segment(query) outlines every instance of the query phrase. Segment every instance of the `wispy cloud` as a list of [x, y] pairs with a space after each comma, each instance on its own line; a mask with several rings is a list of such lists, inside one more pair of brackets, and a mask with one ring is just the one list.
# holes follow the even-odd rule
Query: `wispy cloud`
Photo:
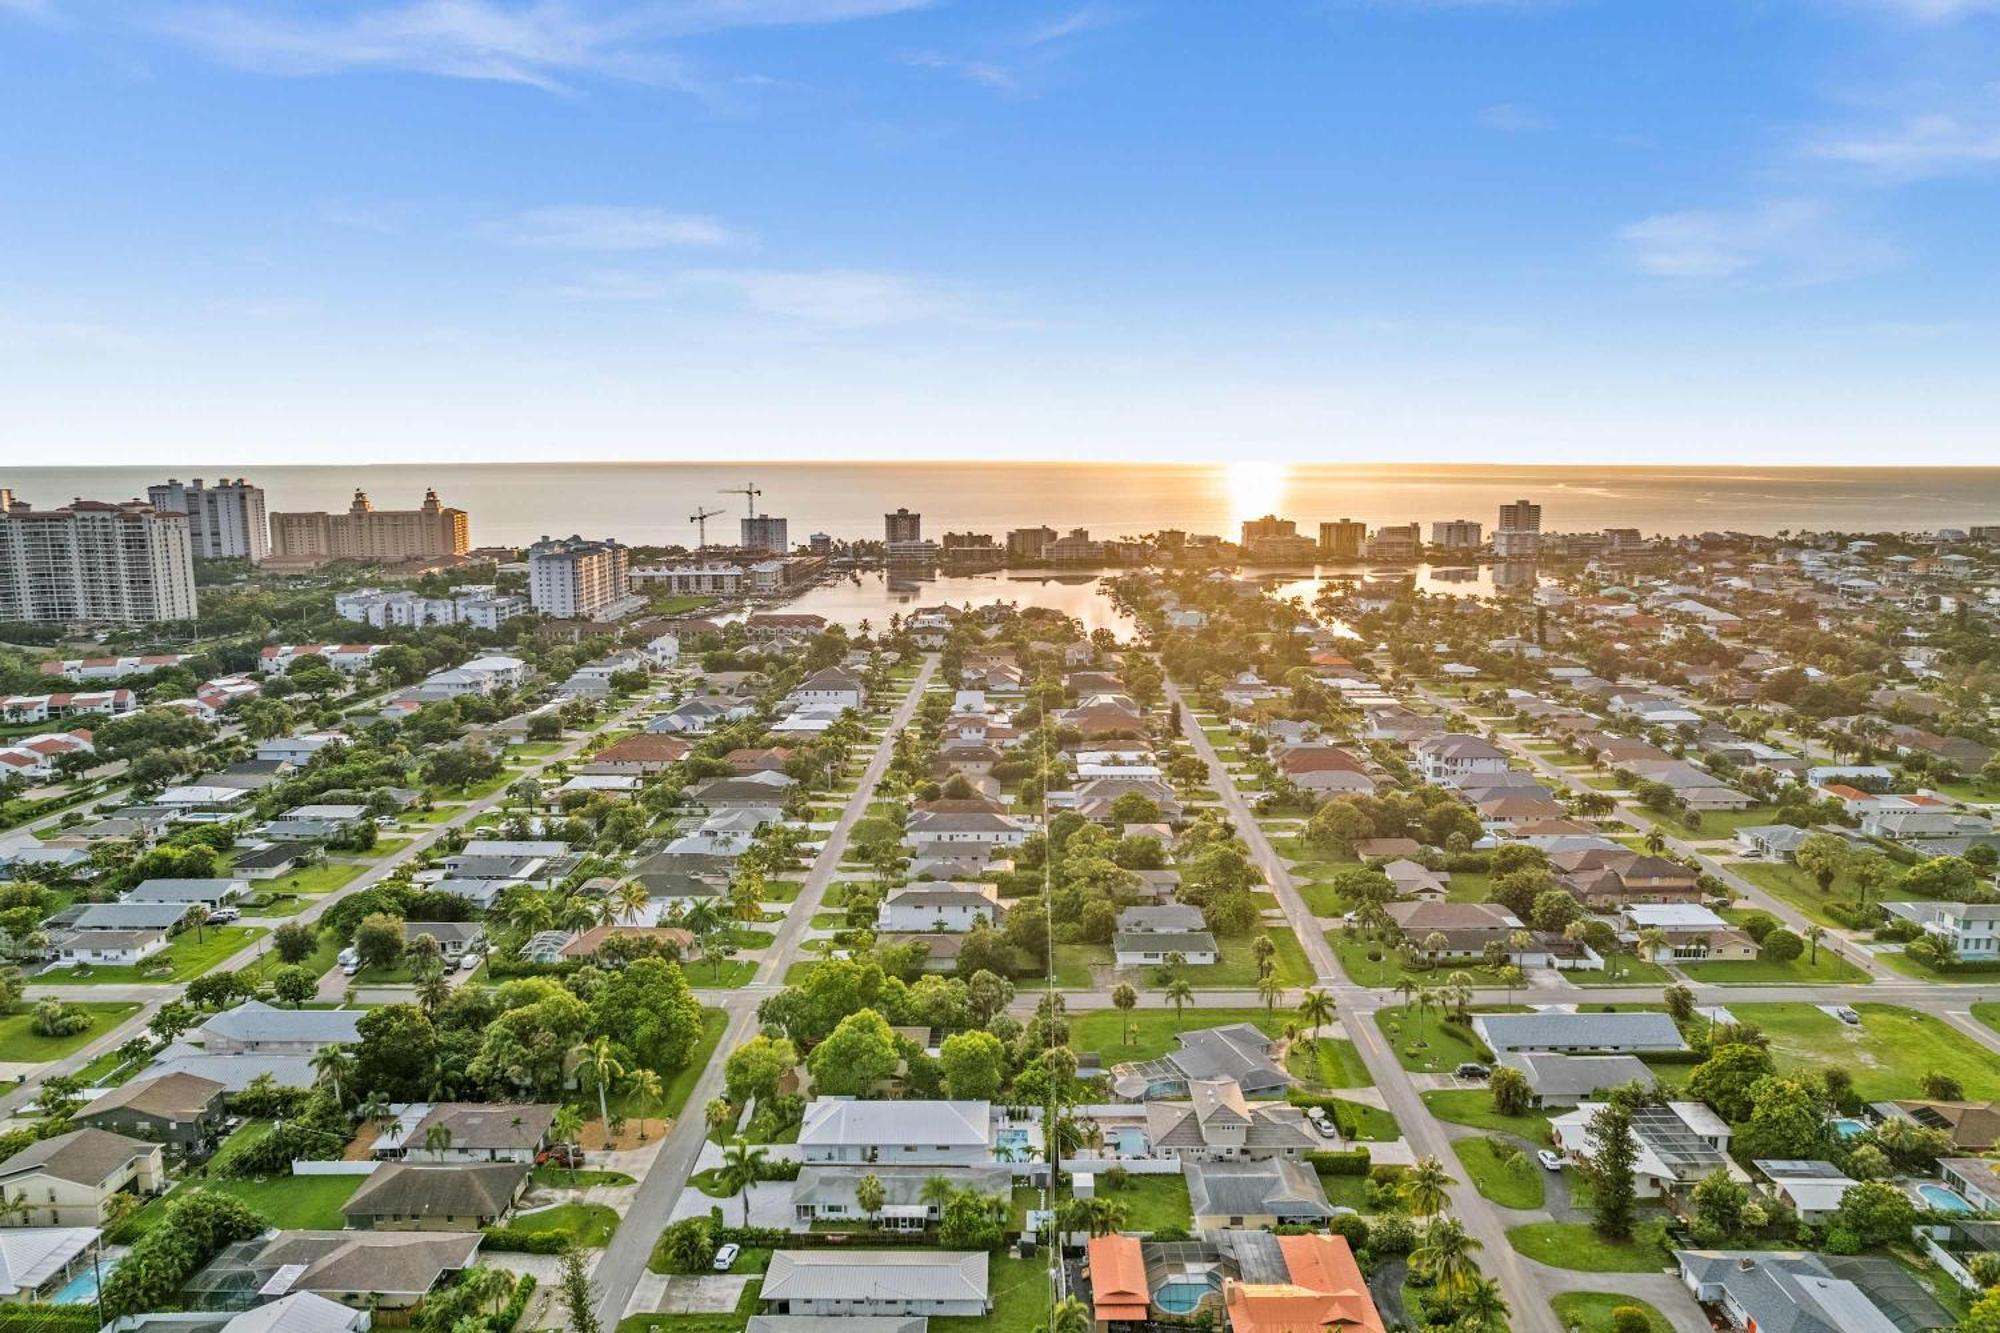
[[610, 252], [633, 252], [682, 247], [719, 247], [746, 243], [749, 238], [715, 219], [703, 215], [679, 213], [657, 208], [584, 205], [567, 205], [530, 210], [491, 225], [491, 233], [512, 244], [540, 248]]
[[864, 270], [697, 269], [679, 273], [681, 282], [723, 289], [757, 312], [827, 329], [862, 329], [948, 318], [966, 313], [964, 297], [908, 276]]
[[2000, 164], [2000, 117], [1977, 119], [1950, 113], [1934, 113], [1907, 117], [1885, 129], [1839, 133], [1820, 137], [1806, 146], [1810, 157], [1850, 164], [1893, 179], [1909, 180], [1957, 174], [1988, 169]]
[[1083, 33], [1108, 26], [1118, 21], [1119, 15], [1108, 7], [1097, 4], [1087, 4], [1032, 28], [1022, 39], [1024, 46], [1038, 46], [1058, 42]]
[[159, 24], [166, 32], [226, 63], [260, 72], [287, 75], [321, 75], [360, 70], [398, 70], [451, 78], [511, 82], [558, 92], [579, 77], [608, 77], [699, 91], [683, 60], [661, 45], [674, 38], [737, 28], [830, 24], [923, 8], [930, 0], [543, 0], [392, 0], [331, 12], [291, 0], [269, 0], [255, 5], [221, 3], [170, 10]]
[[1666, 278], [1686, 280], [1759, 280], [1785, 285], [1807, 285], [1847, 278], [1894, 264], [1898, 253], [1885, 242], [1853, 235], [1835, 219], [1821, 202], [1808, 199], [1779, 199], [1738, 210], [1695, 210], [1658, 214], [1627, 225], [1618, 233], [1633, 262], [1644, 272]]
[[958, 57], [934, 50], [906, 51], [900, 58], [903, 63], [912, 67], [944, 71], [957, 75], [974, 83], [1003, 92], [1013, 93], [1019, 90], [1019, 81], [1011, 71], [995, 63], [987, 61]]
[[1529, 133], [1549, 129], [1553, 123], [1546, 115], [1515, 103], [1498, 103], [1481, 108], [1475, 117], [1480, 125], [1495, 132], [1511, 134]]

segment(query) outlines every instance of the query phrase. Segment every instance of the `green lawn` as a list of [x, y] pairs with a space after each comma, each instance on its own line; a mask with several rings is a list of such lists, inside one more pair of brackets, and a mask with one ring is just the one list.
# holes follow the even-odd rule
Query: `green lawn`
[[678, 1116], [684, 1109], [698, 1079], [713, 1060], [728, 1021], [726, 1013], [720, 1009], [703, 1008], [703, 1033], [686, 1066], [666, 1082], [663, 1113], [667, 1117]]
[[1587, 1333], [1613, 1333], [1613, 1311], [1621, 1307], [1630, 1306], [1641, 1310], [1646, 1316], [1651, 1333], [1672, 1333], [1673, 1326], [1655, 1307], [1640, 1299], [1612, 1293], [1582, 1292], [1564, 1292], [1551, 1298], [1550, 1305], [1563, 1328]]
[[[991, 1258], [989, 1266], [989, 1295], [994, 1307], [990, 1315], [981, 1317], [931, 1317], [930, 1326], [934, 1333], [953, 1333], [954, 1329], [970, 1333], [986, 1333], [989, 1327], [997, 1333], [1021, 1333], [1048, 1324], [1051, 1306], [1049, 1260], [1045, 1251], [1030, 1259], [1002, 1255]], [[681, 1329], [662, 1333], [685, 1333]]]
[[594, 1186], [625, 1186], [634, 1184], [635, 1180], [632, 1176], [616, 1171], [586, 1169], [570, 1170], [544, 1162], [531, 1168], [531, 1184], [545, 1188], [586, 1188]]
[[1666, 817], [1648, 815], [1657, 821], [1666, 835], [1694, 841], [1731, 840], [1738, 828], [1764, 826], [1775, 822], [1776, 806], [1754, 805], [1747, 809], [1736, 811], [1701, 811], [1699, 828], [1690, 830], [1683, 824], [1678, 816]]
[[1849, 876], [1843, 874], [1836, 879], [1828, 892], [1822, 893], [1812, 877], [1793, 864], [1757, 861], [1731, 864], [1729, 868], [1772, 896], [1790, 905], [1815, 922], [1830, 927], [1839, 925], [1825, 909], [1830, 902], [1858, 902], [1858, 888]]
[[1401, 1138], [1400, 1125], [1391, 1112], [1368, 1104], [1340, 1098], [1331, 1098], [1335, 1102], [1334, 1117], [1343, 1134], [1352, 1139], [1365, 1142], [1386, 1142]]
[[703, 1333], [742, 1333], [751, 1317], [756, 1313], [761, 1291], [762, 1279], [754, 1279], [747, 1283], [733, 1312], [692, 1314], [641, 1313], [623, 1317], [616, 1327], [616, 1333]]
[[1288, 1052], [1287, 1071], [1304, 1086], [1329, 1089], [1370, 1087], [1372, 1080], [1354, 1044], [1349, 1040], [1323, 1037], [1316, 1041], [1302, 1039]]
[[1543, 1170], [1529, 1151], [1516, 1148], [1499, 1148], [1488, 1138], [1470, 1137], [1454, 1140], [1452, 1146], [1473, 1184], [1484, 1197], [1501, 1206], [1519, 1210], [1540, 1209], [1544, 1201]]
[[26, 1003], [0, 1017], [0, 1061], [24, 1063], [43, 1063], [70, 1055], [100, 1036], [139, 1008], [135, 1003], [67, 1002], [70, 1008], [84, 1012], [92, 1020], [83, 1031], [60, 1037], [45, 1037], [32, 1030], [34, 1005]]
[[599, 1248], [606, 1245], [617, 1228], [619, 1218], [614, 1210], [603, 1204], [563, 1203], [556, 1206], [517, 1216], [508, 1223], [508, 1229], [519, 1232], [572, 1232], [577, 1244], [587, 1248]]
[[1548, 1124], [1553, 1112], [1538, 1110], [1519, 1116], [1504, 1116], [1494, 1109], [1492, 1095], [1485, 1089], [1437, 1090], [1422, 1092], [1421, 1098], [1432, 1115], [1441, 1121], [1491, 1131], [1513, 1134], [1540, 1146], [1550, 1142]]
[[[31, 978], [34, 984], [168, 984], [190, 980], [202, 975], [267, 932], [265, 927], [224, 926], [201, 929], [199, 940], [194, 929], [185, 930], [164, 949], [135, 966], [81, 965], [50, 969]], [[146, 974], [160, 968], [171, 969], [158, 975]]]
[[713, 989], [731, 989], [746, 985], [754, 976], [759, 964], [753, 961], [732, 959], [719, 964], [705, 961], [696, 961], [687, 965], [685, 972], [690, 987]]
[[[1075, 1013], [1070, 1018], [1072, 1045], [1077, 1050], [1099, 1052], [1106, 1065], [1156, 1058], [1178, 1048], [1177, 1033], [1237, 1023], [1249, 1023], [1275, 1038], [1293, 1018], [1291, 1011], [1281, 1009], [1269, 1015], [1263, 1008], [1215, 1009], [1192, 1007], [1179, 1018], [1172, 1009], [1136, 1009], [1128, 1016], [1112, 1008]], [[1121, 1025], [1130, 1017], [1131, 1044], [1120, 1044]]]
[[2000, 1001], [1975, 1003], [1970, 1010], [1972, 1016], [1990, 1029], [2000, 1033]]
[[1706, 961], [1681, 964], [1681, 970], [1693, 981], [1718, 984], [1866, 984], [1873, 980], [1872, 976], [1826, 947], [1821, 947], [1816, 964], [1811, 959], [1811, 950], [1797, 959], [1782, 963], [1760, 959], [1745, 961]]
[[2000, 1097], [2000, 1063], [1979, 1045], [1928, 1014], [1878, 1002], [1853, 1006], [1863, 1021], [1861, 1028], [1849, 1027], [1807, 1003], [1731, 1004], [1729, 1009], [1741, 1021], [1755, 1024], [1767, 1034], [1775, 1061], [1780, 1070], [1841, 1066], [1853, 1074], [1855, 1094], [1864, 1102], [1919, 1096], [1922, 1075], [1933, 1070], [1958, 1079], [1967, 1099], [1982, 1101]]
[[1671, 983], [1672, 978], [1663, 966], [1641, 959], [1632, 953], [1614, 952], [1606, 957], [1607, 968], [1601, 971], [1574, 970], [1563, 973], [1572, 983], [1581, 986], [1665, 985]]
[[[319, 933], [315, 952], [301, 964], [316, 975], [323, 975], [335, 966], [341, 946], [338, 936], [330, 930], [322, 929]], [[275, 971], [286, 965], [275, 951], [267, 949], [258, 958], [238, 970], [243, 979], [253, 985], [261, 985], [268, 982]]]
[[1169, 1227], [1189, 1228], [1192, 1224], [1190, 1196], [1184, 1178], [1179, 1175], [1131, 1175], [1122, 1188], [1111, 1189], [1100, 1184], [1100, 1195], [1121, 1205], [1127, 1215], [1121, 1230], [1154, 1231]]
[[1463, 1030], [1446, 1026], [1440, 1014], [1433, 1010], [1419, 1017], [1411, 1007], [1390, 1006], [1376, 1011], [1376, 1023], [1405, 1069], [1422, 1072], [1448, 1072], [1464, 1061], [1484, 1061], [1486, 1054], [1473, 1037]]
[[1656, 1272], [1672, 1262], [1665, 1245], [1665, 1223], [1657, 1219], [1639, 1222], [1631, 1239], [1619, 1243], [1606, 1240], [1588, 1223], [1538, 1222], [1512, 1228], [1506, 1233], [1511, 1244], [1520, 1253], [1552, 1267], [1591, 1272]]
[[169, 1194], [148, 1204], [131, 1221], [132, 1234], [144, 1233], [164, 1215], [165, 1203], [177, 1194], [197, 1187], [236, 1199], [280, 1229], [341, 1230], [346, 1224], [340, 1207], [355, 1193], [366, 1176], [282, 1176], [259, 1179], [219, 1178], [212, 1176], [182, 1180]]
[[362, 864], [331, 861], [321, 866], [298, 869], [276, 879], [252, 881], [253, 889], [259, 893], [275, 895], [300, 895], [323, 894], [343, 887], [368, 868]]

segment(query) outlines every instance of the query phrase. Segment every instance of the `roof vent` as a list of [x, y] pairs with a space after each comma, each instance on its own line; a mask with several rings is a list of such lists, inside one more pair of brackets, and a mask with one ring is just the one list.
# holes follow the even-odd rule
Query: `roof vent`
[[1748, 1256], [1743, 1256], [1738, 1259], [1737, 1264], [1739, 1271], [1747, 1272], [1756, 1268], [1756, 1261], [1752, 1258]]

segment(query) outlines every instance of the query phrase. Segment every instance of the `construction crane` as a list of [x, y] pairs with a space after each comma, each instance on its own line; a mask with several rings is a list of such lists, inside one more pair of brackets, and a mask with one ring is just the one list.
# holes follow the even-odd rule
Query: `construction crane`
[[705, 550], [707, 546], [705, 532], [705, 525], [707, 520], [724, 512], [722, 509], [703, 509], [698, 506], [697, 513], [691, 515], [688, 521], [695, 523], [698, 528], [698, 550]]
[[720, 493], [746, 495], [746, 512], [749, 517], [756, 517], [757, 513], [756, 499], [764, 493], [752, 482], [741, 488], [722, 488]]

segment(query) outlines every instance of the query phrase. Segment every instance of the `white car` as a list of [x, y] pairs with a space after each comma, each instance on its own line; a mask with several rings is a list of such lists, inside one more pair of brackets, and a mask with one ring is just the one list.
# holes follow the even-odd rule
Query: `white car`
[[358, 961], [350, 961], [342, 965], [341, 970], [344, 976], [353, 977], [357, 975], [360, 970], [360, 966]]
[[207, 920], [209, 924], [222, 924], [237, 921], [241, 914], [239, 909], [232, 907], [220, 907], [209, 913]]
[[1551, 1171], [1560, 1171], [1563, 1167], [1563, 1159], [1550, 1149], [1543, 1149], [1538, 1151], [1537, 1156], [1538, 1160], [1544, 1169]]
[[458, 965], [459, 970], [467, 972], [476, 970], [484, 959], [480, 953], [470, 951], [461, 956]]
[[715, 1272], [728, 1272], [741, 1252], [740, 1244], [729, 1242], [720, 1247], [715, 1254], [712, 1266]]

